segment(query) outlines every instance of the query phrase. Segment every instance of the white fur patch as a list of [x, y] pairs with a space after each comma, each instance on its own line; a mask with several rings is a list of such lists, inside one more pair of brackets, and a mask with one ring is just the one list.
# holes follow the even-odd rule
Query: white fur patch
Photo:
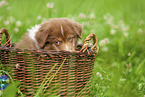
[[62, 25], [61, 27], [61, 33], [64, 38], [64, 33]]
[[66, 50], [69, 50], [69, 47], [66, 45], [65, 44]]
[[31, 29], [27, 29], [28, 33], [29, 32], [28, 36], [33, 40], [38, 50], [39, 48], [39, 47], [35, 38], [36, 32], [39, 30], [40, 26], [41, 25], [37, 25], [33, 26]]

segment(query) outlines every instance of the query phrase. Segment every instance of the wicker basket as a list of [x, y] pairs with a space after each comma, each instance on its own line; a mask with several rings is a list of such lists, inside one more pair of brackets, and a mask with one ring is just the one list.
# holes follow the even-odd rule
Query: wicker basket
[[[13, 43], [11, 42], [10, 37], [7, 30], [5, 28], [1, 28], [3, 29], [0, 29], [0, 56], [1, 64], [3, 64], [3, 69], [8, 71], [10, 73], [14, 80], [20, 80], [21, 84], [21, 90], [25, 95], [26, 96], [32, 96], [34, 95], [44, 79], [48, 73], [55, 64], [57, 64], [55, 68], [51, 71], [47, 78], [49, 80], [48, 84], [51, 80], [51, 82], [48, 87], [46, 84], [43, 88], [47, 90], [42, 94], [48, 96], [53, 93], [56, 93], [61, 96], [74, 97], [78, 96], [89, 95], [90, 89], [90, 79], [93, 71], [94, 61], [97, 54], [98, 53], [97, 38], [94, 34], [90, 34], [86, 39], [84, 42], [84, 45], [78, 45], [76, 50], [75, 52], [61, 51], [56, 51], [48, 50], [50, 51], [42, 50], [30, 50], [26, 49], [24, 50], [20, 49], [16, 49], [13, 47]], [[3, 45], [1, 42], [2, 34], [5, 33], [7, 42]], [[92, 39], [94, 40], [94, 45], [92, 46], [88, 46], [88, 42]], [[50, 80], [48, 78], [51, 77], [51, 76], [55, 74], [54, 78]], [[60, 68], [61, 64], [63, 66]]]

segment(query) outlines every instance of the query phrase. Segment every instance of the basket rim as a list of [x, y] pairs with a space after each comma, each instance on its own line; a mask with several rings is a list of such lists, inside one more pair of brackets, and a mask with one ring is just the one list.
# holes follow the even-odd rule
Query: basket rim
[[[0, 49], [3, 49], [4, 51], [4, 49], [8, 51], [13, 50], [14, 50], [18, 52], [32, 53], [35, 52], [49, 54], [62, 54], [63, 53], [67, 55], [70, 55], [81, 54], [79, 55], [83, 54], [87, 54], [88, 56], [88, 52], [87, 51], [83, 52], [81, 52], [78, 50], [73, 51], [73, 52], [62, 50], [58, 51], [54, 50], [50, 50], [36, 49], [24, 49], [12, 47], [1, 47], [0, 45]], [[97, 53], [95, 51], [89, 50], [89, 53]], [[78, 44], [77, 47], [81, 47], [84, 45], [82, 44]], [[91, 48], [92, 46], [93, 45], [88, 45], [88, 48]]]

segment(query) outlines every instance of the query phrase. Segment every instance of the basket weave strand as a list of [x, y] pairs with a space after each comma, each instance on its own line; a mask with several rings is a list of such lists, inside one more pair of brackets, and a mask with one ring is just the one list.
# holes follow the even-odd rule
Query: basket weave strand
[[[7, 29], [3, 28], [1, 28], [0, 31], [0, 46], [9, 47], [13, 46], [12, 45], [12, 43], [10, 37], [10, 36]], [[3, 46], [1, 42], [3, 32], [6, 36], [6, 39], [7, 41]]]

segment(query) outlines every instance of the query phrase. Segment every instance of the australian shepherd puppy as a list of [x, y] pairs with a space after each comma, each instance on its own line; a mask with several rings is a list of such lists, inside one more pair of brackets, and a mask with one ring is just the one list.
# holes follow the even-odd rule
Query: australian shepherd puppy
[[82, 39], [82, 29], [83, 31], [82, 25], [74, 21], [67, 18], [54, 18], [44, 22], [39, 25], [35, 25], [32, 29], [28, 29], [28, 33], [25, 33], [22, 40], [21, 39], [18, 43], [17, 42], [15, 46], [16, 48], [27, 49], [36, 49], [53, 50], [58, 50], [56, 51], [62, 50], [71, 51], [75, 51], [76, 46], [77, 44], [78, 38]]

